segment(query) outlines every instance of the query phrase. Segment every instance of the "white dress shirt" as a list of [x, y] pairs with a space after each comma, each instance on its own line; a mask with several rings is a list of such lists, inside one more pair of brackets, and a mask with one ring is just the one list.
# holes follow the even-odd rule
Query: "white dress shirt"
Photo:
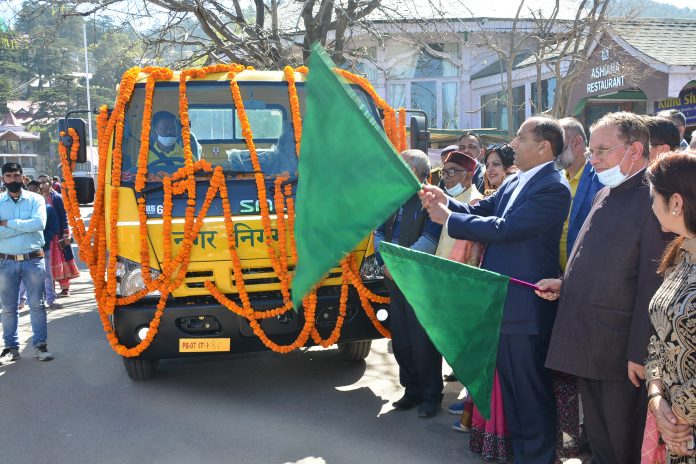
[[535, 175], [544, 167], [549, 164], [553, 163], [555, 161], [549, 161], [526, 171], [519, 171], [517, 174], [518, 182], [501, 215], [501, 217], [504, 217], [509, 208], [513, 205], [516, 199], [521, 191], [531, 178]]

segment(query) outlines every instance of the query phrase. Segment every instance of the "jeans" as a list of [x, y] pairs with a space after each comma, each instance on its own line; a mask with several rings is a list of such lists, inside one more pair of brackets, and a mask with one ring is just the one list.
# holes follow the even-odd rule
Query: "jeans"
[[[50, 307], [54, 303], [57, 298], [57, 295], [55, 291], [55, 283], [53, 279], [51, 269], [50, 260], [48, 256], [48, 252], [46, 252], [45, 261], [45, 301], [46, 305]], [[20, 285], [19, 300], [19, 304], [26, 304], [26, 288], [23, 282]]]
[[45, 308], [43, 304], [45, 268], [43, 258], [37, 258], [29, 260], [17, 261], [0, 259], [0, 301], [2, 305], [2, 323], [4, 344], [5, 348], [19, 348], [18, 331], [18, 299], [20, 283], [24, 282], [27, 293], [27, 301], [30, 312], [30, 318], [33, 335], [33, 346], [46, 345], [47, 337], [47, 317]]

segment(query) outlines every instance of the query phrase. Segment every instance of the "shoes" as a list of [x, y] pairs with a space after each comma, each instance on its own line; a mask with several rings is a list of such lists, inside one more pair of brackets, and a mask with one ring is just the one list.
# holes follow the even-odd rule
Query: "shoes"
[[43, 344], [34, 347], [34, 356], [40, 361], [47, 361], [53, 359], [53, 353], [49, 352], [45, 344]]
[[456, 431], [460, 432], [467, 433], [471, 432], [471, 427], [461, 424], [460, 420], [457, 420], [452, 426], [452, 428]]
[[440, 402], [435, 403], [429, 402], [424, 402], [419, 406], [418, 411], [418, 416], [422, 418], [431, 418], [437, 415], [442, 407]]
[[60, 293], [57, 296], [57, 298], [65, 297], [69, 296], [69, 290], [67, 289], [62, 289]]
[[409, 410], [413, 408], [421, 403], [421, 399], [410, 396], [404, 394], [400, 399], [392, 403], [393, 407], [398, 410]]
[[453, 371], [452, 373], [449, 374], [444, 376], [443, 379], [444, 381], [449, 382], [454, 382], [459, 381]]
[[457, 415], [461, 415], [463, 412], [465, 408], [465, 401], [455, 403], [449, 406], [448, 410], [450, 414]]
[[17, 360], [21, 357], [17, 348], [5, 348], [0, 354], [0, 364], [6, 364]]
[[47, 305], [47, 309], [55, 310], [58, 309], [62, 309], [63, 307], [63, 305], [59, 303], [55, 302], [51, 303], [52, 304]]

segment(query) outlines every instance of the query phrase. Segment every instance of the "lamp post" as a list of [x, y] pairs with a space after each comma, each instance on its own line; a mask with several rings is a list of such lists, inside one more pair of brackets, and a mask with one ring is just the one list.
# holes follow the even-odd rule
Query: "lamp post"
[[89, 80], [89, 75], [88, 52], [87, 45], [86, 22], [83, 22], [83, 38], [84, 50], [85, 72], [87, 100], [87, 105], [90, 112], [88, 112], [88, 132], [89, 138], [87, 147], [88, 147], [89, 158], [91, 166], [90, 167], [90, 173], [94, 173], [94, 164], [92, 161], [92, 126], [91, 109], [92, 111], [91, 102]]

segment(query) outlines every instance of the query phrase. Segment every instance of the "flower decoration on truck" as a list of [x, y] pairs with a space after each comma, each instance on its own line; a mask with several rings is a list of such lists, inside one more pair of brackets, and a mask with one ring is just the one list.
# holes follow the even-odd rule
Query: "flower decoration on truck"
[[[192, 248], [199, 235], [212, 201], [217, 197], [221, 199], [225, 229], [233, 276], [240, 304], [228, 297], [210, 280], [203, 285], [219, 303], [248, 321], [254, 333], [270, 351], [287, 353], [305, 345], [311, 337], [315, 344], [327, 347], [337, 342], [345, 319], [350, 285], [355, 288], [366, 314], [381, 335], [390, 338], [390, 333], [377, 318], [371, 303], [388, 303], [390, 299], [372, 293], [362, 282], [354, 255], [350, 252], [341, 262], [341, 284], [338, 317], [329, 337], [323, 340], [315, 325], [318, 292], [316, 288], [303, 300], [304, 324], [297, 338], [289, 345], [277, 345], [265, 333], [259, 321], [293, 311], [290, 293], [291, 279], [288, 260], [297, 261], [294, 232], [295, 205], [291, 186], [284, 177], [275, 178], [274, 202], [276, 215], [274, 230], [268, 202], [266, 184], [236, 76], [248, 68], [238, 64], [222, 64], [184, 70], [179, 75], [179, 113], [182, 129], [184, 166], [162, 179], [164, 195], [162, 214], [164, 251], [161, 272], [154, 278], [150, 271], [150, 263], [145, 190], [155, 87], [156, 81], [169, 81], [175, 76], [172, 70], [160, 67], [132, 68], [123, 74], [113, 111], [101, 106], [97, 121], [99, 167], [93, 213], [87, 228], [81, 216], [72, 172], [81, 140], [73, 129], [66, 131], [73, 141], [69, 152], [61, 140], [59, 146], [68, 218], [79, 248], [80, 257], [88, 266], [93, 281], [100, 319], [110, 345], [122, 357], [136, 357], [148, 348], [156, 336], [170, 294], [183, 284], [191, 257]], [[214, 168], [206, 159], [195, 160], [191, 147], [187, 82], [193, 79], [202, 79], [212, 73], [226, 73], [230, 83], [230, 92], [252, 163], [267, 251], [274, 272], [279, 280], [283, 304], [277, 308], [261, 311], [254, 310], [245, 283], [242, 265], [235, 240], [235, 227], [227, 184], [221, 165]], [[130, 100], [140, 73], [146, 73], [145, 98], [135, 181], [140, 241], [139, 245], [140, 263], [144, 288], [129, 296], [117, 297], [117, 258], [119, 251], [117, 224], [119, 218], [121, 173], [123, 156], [122, 147], [126, 106]], [[110, 317], [117, 306], [131, 304], [157, 290], [160, 296], [146, 337], [133, 348], [120, 343]], [[397, 112], [381, 98], [366, 79], [341, 69], [335, 69], [336, 73], [365, 90], [383, 112], [385, 133], [399, 152], [406, 148], [405, 110]], [[283, 71], [287, 84], [296, 153], [299, 157], [302, 132], [302, 121], [295, 79], [296, 73], [307, 74], [309, 69], [286, 66]], [[172, 256], [173, 197], [187, 196], [183, 236], [177, 235], [178, 252]], [[203, 204], [196, 215], [196, 172], [211, 176]], [[106, 166], [111, 149], [111, 170]], [[107, 179], [112, 183], [107, 199]]]

